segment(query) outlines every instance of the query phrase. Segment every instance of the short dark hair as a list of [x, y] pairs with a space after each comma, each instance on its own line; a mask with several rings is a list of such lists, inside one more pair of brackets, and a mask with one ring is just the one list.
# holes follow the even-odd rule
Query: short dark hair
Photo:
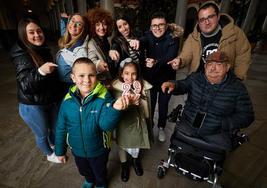
[[157, 12], [152, 13], [150, 17], [150, 20], [157, 18], [161, 18], [166, 20], [166, 14], [165, 13], [161, 11], [157, 11]]
[[95, 68], [96, 70], [96, 66], [95, 65], [89, 58], [85, 57], [81, 57], [77, 59], [76, 59], [73, 64], [72, 67], [72, 74], [75, 66], [75, 65], [80, 64], [84, 64], [93, 65]]
[[215, 12], [218, 17], [219, 11], [219, 7], [216, 3], [212, 1], [207, 1], [209, 2], [206, 2], [200, 5], [199, 10], [198, 8], [197, 17], [199, 13], [199, 12], [204, 9], [206, 9], [210, 7], [212, 7], [215, 11]]

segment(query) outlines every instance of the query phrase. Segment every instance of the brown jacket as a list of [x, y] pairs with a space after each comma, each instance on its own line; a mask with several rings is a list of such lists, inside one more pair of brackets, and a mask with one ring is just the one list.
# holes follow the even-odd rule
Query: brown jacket
[[[218, 49], [225, 52], [229, 59], [232, 68], [237, 77], [243, 80], [246, 76], [249, 66], [251, 63], [251, 49], [250, 44], [244, 32], [238, 27], [234, 25], [234, 21], [229, 15], [225, 14], [220, 14], [220, 23], [222, 27], [222, 36], [220, 40]], [[201, 40], [198, 25], [196, 25], [194, 30], [188, 37], [185, 42], [182, 50], [180, 56], [182, 62], [181, 67], [189, 64], [189, 73], [196, 71], [199, 66], [200, 62], [200, 58], [202, 53]]]

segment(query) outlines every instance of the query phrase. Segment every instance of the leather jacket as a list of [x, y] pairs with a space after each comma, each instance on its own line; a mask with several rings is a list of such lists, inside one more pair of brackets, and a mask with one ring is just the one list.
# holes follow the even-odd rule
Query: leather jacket
[[[19, 102], [24, 104], [35, 105], [46, 105], [50, 104], [54, 102], [58, 102], [61, 100], [59, 80], [58, 81], [57, 70], [52, 73], [44, 76], [40, 74], [30, 54], [18, 43], [13, 46], [10, 53], [15, 66], [17, 86], [17, 97]], [[43, 58], [44, 62], [48, 62], [48, 61], [52, 62], [52, 57], [49, 50], [47, 46], [43, 46], [41, 47], [36, 47], [35, 52]]]

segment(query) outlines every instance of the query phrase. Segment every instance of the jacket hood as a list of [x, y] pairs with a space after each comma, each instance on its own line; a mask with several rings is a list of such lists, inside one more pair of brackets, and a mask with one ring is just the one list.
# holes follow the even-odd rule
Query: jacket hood
[[[98, 82], [96, 85], [96, 86], [91, 94], [90, 94], [89, 98], [91, 98], [93, 96], [100, 98], [103, 98], [104, 99], [107, 93], [108, 92], [106, 88], [102, 83]], [[77, 91], [78, 89], [76, 85], [72, 86], [71, 86], [68, 93], [66, 95], [64, 99], [65, 100], [66, 100], [72, 97], [73, 96], [77, 96]]]

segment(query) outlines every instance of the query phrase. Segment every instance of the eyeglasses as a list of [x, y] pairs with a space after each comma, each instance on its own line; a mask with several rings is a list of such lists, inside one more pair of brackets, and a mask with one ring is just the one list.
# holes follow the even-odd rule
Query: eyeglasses
[[204, 17], [199, 19], [198, 22], [201, 24], [203, 24], [207, 21], [211, 22], [209, 21], [212, 20], [216, 15], [217, 14], [213, 14], [211, 15], [210, 15], [205, 18]]
[[70, 19], [69, 24], [73, 25], [78, 28], [83, 28], [84, 24], [81, 22], [76, 21], [72, 20], [71, 21]]
[[153, 30], [160, 29], [164, 29], [166, 25], [166, 24], [161, 23], [161, 24], [156, 25], [156, 24], [151, 25], [151, 29]]

